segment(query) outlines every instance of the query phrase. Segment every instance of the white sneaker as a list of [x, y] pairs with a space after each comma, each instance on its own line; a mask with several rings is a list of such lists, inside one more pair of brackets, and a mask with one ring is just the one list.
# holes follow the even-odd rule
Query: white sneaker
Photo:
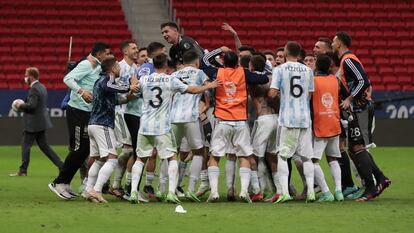
[[138, 191], [138, 201], [141, 202], [148, 203], [149, 201], [144, 195], [141, 191]]
[[216, 191], [215, 193], [210, 193], [210, 194], [207, 200], [208, 203], [213, 202], [215, 202], [219, 200], [219, 195]]
[[65, 188], [66, 192], [70, 194], [72, 197], [73, 198], [79, 197], [79, 195], [75, 192], [74, 192], [69, 184], [65, 184]]
[[248, 203], [252, 203], [252, 202], [250, 198], [248, 193], [246, 192], [241, 192], [239, 196], [240, 199], [244, 202]]
[[61, 184], [49, 183], [48, 185], [49, 189], [53, 192], [59, 197], [66, 200], [69, 200], [73, 197], [66, 191], [66, 187], [65, 184]]

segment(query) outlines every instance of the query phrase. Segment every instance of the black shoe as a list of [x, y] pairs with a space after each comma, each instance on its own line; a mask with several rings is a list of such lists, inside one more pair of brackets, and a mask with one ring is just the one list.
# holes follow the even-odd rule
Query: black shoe
[[387, 178], [385, 178], [385, 179], [379, 182], [378, 181], [377, 190], [378, 190], [376, 196], [378, 196], [387, 188], [391, 185], [391, 180]]
[[102, 193], [105, 194], [109, 194], [110, 184], [110, 182], [107, 182], [103, 185], [102, 189]]
[[153, 187], [150, 185], [145, 185], [143, 189], [144, 192], [147, 193], [149, 198], [151, 199], [155, 198], [155, 193]]
[[130, 185], [125, 185], [124, 191], [124, 195], [125, 193], [126, 195], [130, 196], [131, 189], [131, 185], [129, 184]]

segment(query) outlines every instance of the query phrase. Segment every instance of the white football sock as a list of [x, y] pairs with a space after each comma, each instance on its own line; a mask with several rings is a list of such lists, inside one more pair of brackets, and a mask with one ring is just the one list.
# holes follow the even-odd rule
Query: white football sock
[[218, 187], [219, 171], [219, 167], [215, 166], [212, 166], [208, 167], [208, 174], [211, 191], [211, 193], [218, 193]]
[[126, 172], [126, 179], [125, 183], [126, 185], [130, 185], [131, 183], [132, 177], [132, 173], [130, 172]]
[[159, 192], [164, 193], [166, 191], [166, 187], [168, 180], [168, 162], [165, 158], [164, 160], [161, 160], [160, 165], [160, 173], [159, 180], [158, 191], [161, 191]]
[[175, 193], [175, 189], [177, 188], [178, 176], [178, 165], [177, 160], [170, 160], [168, 164], [168, 170], [169, 188], [169, 192], [171, 193]]
[[118, 161], [117, 165], [114, 170], [114, 179], [112, 187], [115, 189], [116, 189], [120, 188], [122, 179], [123, 176], [125, 171], [125, 167], [120, 166], [119, 162]]
[[320, 163], [314, 163], [314, 181], [320, 186], [322, 193], [330, 192], [328, 187], [325, 179], [324, 174], [319, 164]]
[[226, 188], [229, 189], [234, 187], [235, 179], [235, 173], [236, 165], [235, 161], [230, 160], [226, 160], [225, 167], [225, 174], [226, 184]]
[[205, 185], [209, 185], [208, 171], [206, 168], [205, 170], [201, 170], [200, 175], [201, 183]]
[[[260, 192], [261, 191], [258, 177], [258, 171], [251, 170], [250, 177], [250, 183], [253, 193], [256, 194]], [[241, 169], [240, 167], [240, 175], [241, 173], [242, 167]]]
[[335, 191], [340, 191], [342, 190], [341, 175], [341, 171], [340, 166], [337, 160], [332, 160], [334, 161], [329, 162], [329, 165], [332, 177], [333, 177], [335, 185]]
[[306, 180], [307, 190], [307, 194], [314, 193], [314, 166], [310, 158], [308, 160], [303, 162], [303, 172]]
[[[240, 193], [248, 193], [248, 189], [250, 181], [251, 168], [240, 167], [239, 172], [241, 183], [241, 188]], [[258, 185], [258, 179], [257, 179], [256, 180], [256, 181]], [[256, 171], [256, 179], [257, 178], [257, 173]], [[259, 190], [260, 192], [260, 188], [259, 186]]]
[[87, 182], [85, 191], [89, 191], [92, 189], [96, 182], [98, 175], [99, 171], [104, 164], [104, 162], [103, 161], [95, 160], [91, 167], [90, 168], [88, 174]]
[[187, 163], [182, 161], [180, 161], [179, 164], [179, 169], [178, 167], [179, 171], [178, 169], [179, 172], [178, 181], [177, 185], [180, 186], [181, 186], [181, 184], [185, 174], [187, 166]]
[[202, 167], [203, 157], [200, 155], [194, 155], [193, 158], [190, 169], [189, 183], [188, 190], [190, 192], [194, 192], [195, 186], [199, 178]]
[[258, 169], [258, 178], [260, 186], [261, 192], [263, 193], [266, 187], [267, 183], [267, 171], [266, 166], [264, 160], [264, 158], [259, 158]]
[[132, 172], [131, 189], [131, 193], [133, 192], [137, 192], [138, 190], [138, 185], [141, 177], [142, 171], [143, 173], [144, 164], [143, 162], [136, 160], [132, 168]]
[[146, 186], [151, 186], [154, 178], [155, 174], [154, 172], [146, 172]]
[[108, 181], [112, 174], [116, 166], [118, 166], [118, 160], [116, 159], [108, 159], [99, 171], [97, 180], [95, 184], [94, 189], [95, 191], [101, 193], [103, 185]]
[[278, 172], [273, 172], [272, 175], [274, 184], [276, 187], [276, 192], [277, 194], [281, 194], [282, 193], [282, 189], [281, 184], [279, 179], [279, 175]]
[[289, 195], [288, 181], [289, 171], [287, 161], [279, 156], [278, 157], [278, 162], [277, 169], [278, 171], [279, 179], [281, 186], [281, 192], [283, 195], [287, 194]]

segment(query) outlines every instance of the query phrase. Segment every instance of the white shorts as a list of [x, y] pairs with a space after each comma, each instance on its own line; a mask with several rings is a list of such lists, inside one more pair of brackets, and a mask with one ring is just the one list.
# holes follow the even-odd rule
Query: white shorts
[[254, 125], [252, 132], [252, 141], [253, 153], [258, 157], [264, 157], [265, 152], [275, 154], [277, 151], [276, 140], [278, 120], [278, 114], [272, 114], [270, 115], [266, 115], [260, 116], [255, 120]]
[[203, 147], [204, 141], [200, 124], [199, 120], [194, 122], [182, 123], [172, 123], [172, 131], [174, 135], [176, 143], [177, 146], [180, 147], [182, 143], [183, 138], [185, 137], [186, 139], [186, 143], [187, 143], [190, 150], [195, 150], [199, 149]]
[[122, 147], [122, 144], [131, 145], [132, 145], [131, 137], [126, 124], [124, 118], [123, 112], [117, 111], [115, 111], [115, 134], [118, 144], [120, 144], [120, 147]]
[[277, 133], [279, 134], [278, 143], [279, 147], [278, 148], [279, 155], [284, 158], [290, 158], [295, 154], [301, 157], [310, 159], [313, 157], [312, 138], [312, 132], [311, 128], [293, 128], [279, 127], [280, 132]]
[[327, 156], [338, 158], [342, 157], [341, 156], [341, 155], [339, 147], [339, 136], [340, 135], [328, 138], [322, 138], [314, 137], [313, 144], [314, 155], [313, 158], [321, 160], [324, 151]]
[[236, 156], [249, 156], [254, 153], [251, 144], [249, 129], [247, 122], [239, 122], [235, 126], [227, 124], [222, 121], [216, 125], [212, 135], [211, 147], [210, 151], [212, 155], [218, 157], [222, 157], [229, 152], [229, 145], [234, 146]]
[[106, 126], [96, 125], [89, 125], [88, 128], [88, 133], [90, 141], [90, 156], [93, 157], [98, 157], [96, 156], [102, 157], [100, 158], [106, 157], [110, 154], [117, 155], [116, 146], [116, 140], [115, 136], [114, 129], [111, 128]]
[[138, 134], [137, 143], [137, 147], [136, 152], [138, 157], [142, 158], [149, 157], [152, 155], [153, 148], [156, 148], [160, 159], [167, 159], [171, 157], [177, 153], [176, 144], [173, 138], [172, 133], [168, 133], [163, 135], [148, 135]]

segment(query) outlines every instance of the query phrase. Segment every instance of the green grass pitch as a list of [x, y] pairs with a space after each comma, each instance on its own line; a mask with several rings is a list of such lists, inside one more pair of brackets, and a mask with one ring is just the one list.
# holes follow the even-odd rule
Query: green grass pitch
[[[255, 203], [251, 204], [222, 202], [209, 204], [205, 203], [196, 204], [184, 202], [183, 207], [187, 210], [187, 214], [178, 214], [174, 213], [175, 205], [157, 202], [133, 205], [107, 196], [109, 204], [90, 203], [81, 199], [66, 201], [59, 199], [48, 189], [47, 185], [57, 173], [57, 169], [41, 153], [37, 147], [33, 148], [28, 177], [8, 177], [9, 173], [16, 172], [20, 162], [20, 148], [14, 146], [0, 147], [0, 233], [23, 232], [66, 232], [75, 233], [112, 232], [116, 233], [131, 232], [199, 232], [215, 232], [219, 233], [234, 232], [281, 232], [347, 232], [414, 232], [414, 148], [379, 148], [372, 151], [376, 161], [393, 183], [379, 198], [367, 203], [357, 203], [348, 200], [342, 203], [306, 204], [301, 200], [283, 204]], [[224, 168], [224, 161], [221, 161], [220, 189], [222, 197], [225, 197]], [[329, 186], [333, 188], [331, 177], [324, 161], [322, 163]], [[53, 147], [62, 157], [66, 156], [67, 148], [63, 146]], [[294, 182], [297, 189], [301, 190], [297, 172], [293, 170]], [[79, 176], [71, 183], [76, 190], [80, 183]]]

